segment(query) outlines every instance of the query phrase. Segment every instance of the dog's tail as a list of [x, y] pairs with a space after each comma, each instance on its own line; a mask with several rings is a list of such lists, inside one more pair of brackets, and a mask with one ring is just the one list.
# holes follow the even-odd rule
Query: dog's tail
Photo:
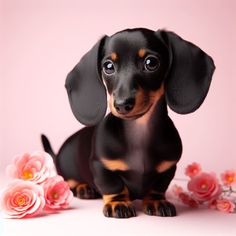
[[56, 161], [56, 154], [54, 152], [48, 139], [44, 134], [41, 134], [41, 139], [43, 147], [45, 151], [46, 152], [50, 154], [52, 157], [55, 164]]

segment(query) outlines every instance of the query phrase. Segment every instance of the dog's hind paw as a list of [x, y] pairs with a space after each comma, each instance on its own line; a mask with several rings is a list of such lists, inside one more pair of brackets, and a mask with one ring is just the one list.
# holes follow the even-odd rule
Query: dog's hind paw
[[76, 186], [76, 190], [75, 192], [77, 193], [75, 193], [78, 198], [83, 199], [94, 199], [101, 198], [101, 196], [95, 189], [91, 187], [87, 184], [83, 184], [85, 183], [81, 184], [78, 184], [77, 188]]

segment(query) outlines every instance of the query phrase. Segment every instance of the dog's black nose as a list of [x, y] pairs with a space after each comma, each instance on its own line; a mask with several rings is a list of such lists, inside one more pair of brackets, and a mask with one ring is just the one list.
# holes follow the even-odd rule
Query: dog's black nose
[[125, 115], [129, 113], [134, 107], [135, 103], [135, 99], [133, 98], [128, 98], [130, 99], [120, 100], [115, 100], [114, 102], [114, 106], [116, 110], [119, 114]]

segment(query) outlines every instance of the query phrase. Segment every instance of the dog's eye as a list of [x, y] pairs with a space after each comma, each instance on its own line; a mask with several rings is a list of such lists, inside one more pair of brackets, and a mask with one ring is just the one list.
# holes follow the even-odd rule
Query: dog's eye
[[113, 62], [109, 60], [108, 60], [104, 62], [103, 66], [103, 70], [105, 74], [110, 75], [114, 73], [115, 72], [115, 68]]
[[160, 63], [159, 59], [155, 56], [151, 55], [153, 56], [148, 56], [145, 58], [144, 65], [145, 70], [150, 71], [154, 71], [158, 69], [160, 65]]

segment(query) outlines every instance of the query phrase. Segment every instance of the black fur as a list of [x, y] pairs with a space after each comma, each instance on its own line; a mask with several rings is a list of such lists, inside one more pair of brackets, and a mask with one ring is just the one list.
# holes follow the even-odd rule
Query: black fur
[[[214, 64], [212, 59], [198, 47], [184, 40], [172, 32], [160, 30], [156, 32], [146, 29], [139, 28], [119, 32], [110, 37], [104, 36], [81, 60], [69, 74], [66, 81], [66, 86], [72, 111], [78, 120], [87, 126], [66, 140], [56, 157], [52, 150], [48, 141], [44, 135], [42, 139], [45, 150], [54, 156], [58, 172], [67, 179], [74, 179], [81, 183], [86, 183], [102, 195], [117, 194], [112, 201], [120, 199], [122, 211], [111, 213], [111, 204], [104, 207], [104, 215], [120, 218], [134, 216], [127, 213], [132, 207], [124, 203], [124, 188], [129, 191], [125, 195], [128, 200], [137, 199], [146, 199], [144, 205], [144, 212], [149, 215], [172, 216], [176, 214], [174, 206], [165, 200], [164, 195], [175, 173], [176, 165], [182, 155], [182, 147], [181, 140], [177, 131], [167, 112], [167, 104], [175, 111], [179, 113], [189, 113], [195, 111], [202, 103], [208, 91], [214, 69]], [[103, 163], [104, 159], [110, 161], [122, 161], [127, 168], [114, 170]], [[107, 98], [104, 84], [106, 85], [107, 91], [113, 99], [114, 110], [104, 118], [107, 104]], [[150, 55], [157, 58], [156, 69], [152, 71], [146, 68], [147, 59]], [[157, 167], [166, 161], [175, 163], [162, 172], [157, 172]], [[151, 95], [159, 92], [164, 84], [164, 94], [153, 104]], [[151, 115], [143, 124], [138, 123], [149, 111]], [[111, 61], [113, 66], [107, 73], [104, 63]], [[144, 49], [145, 55], [139, 54], [139, 49]], [[112, 59], [111, 56], [114, 51], [116, 55]]]

